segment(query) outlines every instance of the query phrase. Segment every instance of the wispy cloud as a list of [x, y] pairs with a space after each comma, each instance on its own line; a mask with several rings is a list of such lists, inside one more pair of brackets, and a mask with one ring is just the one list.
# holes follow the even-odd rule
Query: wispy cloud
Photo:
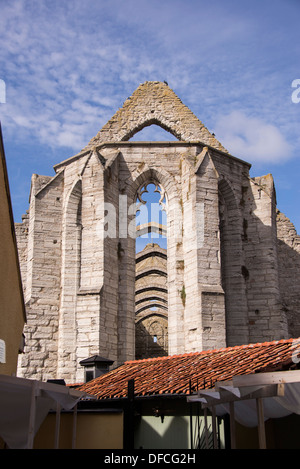
[[[259, 76], [257, 65], [264, 73], [266, 65], [258, 64], [260, 55], [256, 48], [256, 63], [251, 63], [243, 54], [245, 50], [252, 55], [258, 43], [253, 37], [260, 32], [260, 24], [254, 15], [241, 13], [238, 2], [232, 0], [230, 9], [221, 2], [184, 1], [178, 0], [162, 2], [155, 0], [151, 2], [131, 0], [124, 2], [117, 0], [98, 2], [88, 0], [83, 3], [76, 0], [71, 2], [15, 0], [1, 4], [0, 28], [3, 32], [1, 42], [3, 52], [1, 69], [4, 73], [7, 86], [7, 105], [2, 109], [7, 128], [21, 139], [34, 137], [43, 144], [60, 147], [65, 145], [75, 152], [84, 146], [138, 85], [145, 80], [168, 80], [170, 85], [201, 119], [213, 125], [217, 118], [231, 111], [231, 105], [244, 99], [245, 106], [259, 106], [258, 102], [264, 101], [269, 75]], [[236, 139], [234, 148], [243, 150], [242, 141], [238, 147]], [[255, 83], [255, 91], [249, 87], [249, 82]]]
[[[61, 153], [66, 152], [62, 159], [82, 149], [139, 85], [146, 80], [166, 80], [181, 99], [235, 156], [247, 159], [251, 163], [259, 162], [272, 163], [299, 157], [300, 140], [299, 136], [300, 106], [291, 102], [292, 80], [300, 78], [297, 60], [300, 35], [298, 24], [300, 5], [292, 0], [253, 1], [221, 0], [113, 0], [72, 0], [63, 2], [58, 0], [0, 0], [0, 39], [1, 43], [0, 74], [6, 85], [6, 104], [0, 104], [0, 116], [5, 128], [5, 138], [10, 147], [23, 146], [43, 148], [45, 172], [50, 159], [52, 164], [59, 162]], [[16, 152], [12, 154], [11, 163], [16, 167], [20, 162]], [[18, 184], [14, 178], [13, 194]], [[32, 172], [39, 171], [33, 166]]]
[[255, 117], [249, 117], [240, 111], [233, 111], [228, 115], [220, 117], [216, 123], [215, 129], [219, 140], [223, 142], [224, 146], [234, 155], [246, 160], [253, 162], [259, 162], [282, 163], [289, 159], [292, 154], [292, 146], [287, 142], [285, 138], [277, 127]]

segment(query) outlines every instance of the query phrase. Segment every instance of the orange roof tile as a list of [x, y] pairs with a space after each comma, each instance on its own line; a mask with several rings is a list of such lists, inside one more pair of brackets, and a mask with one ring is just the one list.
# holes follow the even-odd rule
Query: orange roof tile
[[231, 347], [199, 352], [156, 358], [128, 361], [119, 367], [77, 388], [101, 399], [121, 398], [127, 396], [129, 380], [134, 379], [135, 385], [135, 396], [142, 396], [172, 394], [189, 394], [190, 379], [193, 390], [199, 389], [210, 388], [218, 381], [230, 380], [237, 375], [248, 374], [265, 371], [278, 370], [293, 365], [292, 354], [299, 347], [300, 339], [290, 339]]

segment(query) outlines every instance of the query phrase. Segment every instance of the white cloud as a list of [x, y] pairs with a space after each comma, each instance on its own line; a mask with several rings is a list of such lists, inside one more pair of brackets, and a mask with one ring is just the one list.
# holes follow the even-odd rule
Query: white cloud
[[[50, 0], [0, 0], [0, 40], [1, 44], [0, 77], [6, 83], [6, 104], [0, 104], [0, 114], [11, 172], [13, 200], [21, 204], [20, 193], [25, 173], [30, 173], [48, 174], [52, 165], [80, 151], [110, 118], [139, 85], [147, 80], [166, 80], [179, 97], [216, 136], [231, 153], [259, 166], [258, 162], [266, 163], [267, 171], [274, 171], [273, 163], [286, 160], [291, 153], [289, 142], [293, 142], [295, 161], [299, 155], [300, 141], [299, 137], [300, 105], [291, 101], [291, 81], [299, 77], [296, 61], [300, 34], [298, 23], [300, 2], [272, 1], [272, 10], [267, 3], [256, 0], [247, 3], [236, 0], [187, 0], [101, 0], [70, 1]], [[135, 139], [165, 138], [161, 129], [145, 128]], [[25, 207], [17, 209], [23, 213], [27, 207], [27, 193], [24, 199]], [[292, 175], [296, 171], [292, 161]], [[216, 116], [226, 116], [216, 121]], [[238, 109], [244, 112], [231, 112]]]
[[[3, 53], [0, 62], [0, 68], [7, 85], [7, 104], [1, 110], [12, 135], [33, 137], [42, 144], [52, 142], [52, 146], [65, 146], [68, 141], [72, 150], [77, 151], [88, 142], [123, 103], [139, 84], [147, 80], [166, 80], [178, 95], [205, 124], [211, 124], [209, 117], [222, 111], [221, 106], [234, 106], [243, 99], [244, 105], [255, 112], [259, 102], [263, 104], [268, 88], [268, 75], [258, 72], [257, 63], [251, 59], [245, 60], [244, 45], [250, 43], [250, 53], [258, 50], [250, 39], [260, 27], [256, 15], [242, 15], [240, 9], [224, 7], [222, 2], [214, 1], [204, 8], [204, 2], [193, 0], [186, 2], [175, 0], [168, 2], [138, 0], [97, 2], [87, 0], [83, 3], [76, 0], [69, 2], [30, 0], [15, 0], [6, 2], [1, 5], [0, 31], [5, 31], [0, 39]], [[220, 120], [214, 129], [220, 141], [233, 153], [252, 161], [263, 155], [263, 159], [278, 160], [282, 150], [287, 150], [286, 143], [279, 130], [253, 121], [246, 123], [233, 115], [227, 121]], [[288, 113], [280, 113], [289, 124]], [[244, 127], [237, 132], [238, 124]], [[255, 85], [249, 88], [249, 81]], [[269, 113], [275, 108], [270, 106]], [[259, 130], [262, 126], [264, 134]]]
[[285, 161], [291, 157], [292, 148], [280, 131], [275, 125], [267, 123], [261, 119], [256, 117], [249, 117], [240, 111], [234, 111], [229, 114], [223, 116], [218, 119], [214, 128], [216, 137], [228, 150], [231, 154], [239, 158], [249, 161], [249, 163], [256, 162], [261, 162], [280, 163]]

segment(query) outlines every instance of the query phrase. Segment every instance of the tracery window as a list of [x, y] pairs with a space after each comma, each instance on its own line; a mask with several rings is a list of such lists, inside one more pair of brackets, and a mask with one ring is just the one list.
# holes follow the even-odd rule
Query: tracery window
[[137, 225], [136, 252], [136, 357], [137, 359], [168, 355], [168, 308], [167, 265], [166, 208], [166, 200], [165, 193], [160, 185], [151, 181], [140, 188], [137, 194], [137, 214], [136, 221]]

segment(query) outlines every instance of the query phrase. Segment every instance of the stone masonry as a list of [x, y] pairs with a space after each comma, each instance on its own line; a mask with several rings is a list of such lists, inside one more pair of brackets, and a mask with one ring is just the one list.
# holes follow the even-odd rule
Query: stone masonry
[[[249, 176], [250, 164], [229, 154], [216, 139], [164, 82], [144, 82], [81, 152], [54, 166], [55, 177], [33, 175], [28, 213], [16, 227], [27, 313], [25, 353], [20, 357], [18, 375], [37, 379], [62, 378], [68, 383], [82, 382], [84, 374], [80, 361], [95, 354], [114, 360], [114, 367], [130, 359], [146, 357], [154, 353], [176, 354], [299, 336], [300, 332], [300, 239], [290, 221], [277, 210], [274, 184], [271, 174], [254, 179]], [[141, 188], [150, 182], [158, 185], [165, 196], [167, 220], [167, 253], [154, 245], [135, 255], [135, 207]], [[129, 140], [139, 131], [152, 124], [157, 124], [178, 138], [176, 142], [134, 142]], [[142, 348], [140, 337], [151, 337], [155, 347]], [[149, 287], [155, 286], [161, 289], [146, 296], [147, 281]], [[151, 263], [152, 276], [145, 273]], [[156, 304], [155, 320], [152, 306], [151, 302]]]

